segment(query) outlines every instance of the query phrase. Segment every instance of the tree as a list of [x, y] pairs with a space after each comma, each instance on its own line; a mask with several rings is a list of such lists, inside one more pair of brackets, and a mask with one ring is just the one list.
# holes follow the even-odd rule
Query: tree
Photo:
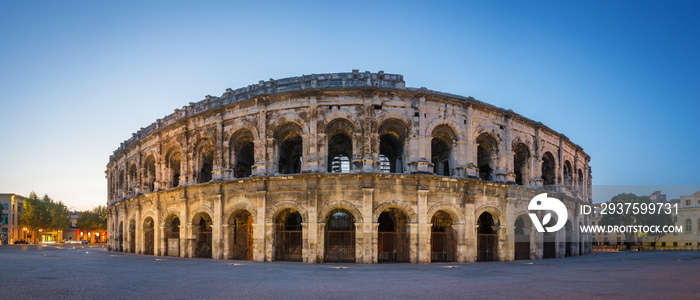
[[37, 230], [41, 229], [49, 231], [66, 230], [70, 225], [70, 215], [66, 206], [60, 201], [56, 202], [47, 195], [44, 195], [41, 199], [32, 191], [24, 203], [24, 212], [21, 216], [21, 220], [22, 224], [32, 230]]
[[[672, 216], [662, 211], [661, 213], [657, 212], [653, 214], [648, 214], [642, 215], [640, 219], [641, 219], [643, 223], [642, 225], [655, 226], [659, 226], [660, 229], [666, 226], [674, 225]], [[641, 234], [642, 237], [650, 237], [654, 244], [660, 240], [666, 233], [660, 230], [654, 232], [650, 232]], [[657, 209], [659, 208], [657, 205]]]
[[104, 206], [100, 205], [91, 211], [85, 211], [80, 213], [77, 221], [77, 227], [83, 230], [94, 231], [102, 231], [107, 229], [107, 211]]
[[[648, 225], [643, 222], [647, 219], [647, 214], [634, 214], [631, 210], [627, 210], [627, 203], [629, 203], [630, 207], [636, 203], [645, 203], [648, 205], [652, 202], [648, 196], [640, 196], [630, 193], [622, 193], [613, 197], [608, 203], [608, 205], [616, 205], [609, 209], [604, 210], [605, 213], [601, 220], [601, 225], [605, 226], [612, 225], [624, 226], [635, 225]], [[626, 249], [631, 249], [632, 242], [637, 233], [631, 230], [626, 230], [624, 234], [625, 236], [625, 241]], [[622, 212], [617, 208], [622, 207]]]

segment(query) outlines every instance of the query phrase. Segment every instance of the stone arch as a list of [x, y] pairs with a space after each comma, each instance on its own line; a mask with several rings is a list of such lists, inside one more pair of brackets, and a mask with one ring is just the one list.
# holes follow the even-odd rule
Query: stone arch
[[[179, 219], [179, 220], [183, 220], [181, 216], [180, 211], [174, 208], [169, 208], [164, 211], [163, 210], [161, 221], [162, 219], [160, 226], [163, 227], [167, 226], [167, 224], [171, 222], [173, 217], [175, 217]], [[180, 221], [181, 223], [182, 225], [182, 221]]]
[[403, 201], [396, 199], [382, 202], [373, 212], [373, 222], [378, 223], [380, 214], [386, 210], [390, 208], [396, 208], [400, 210], [405, 214], [409, 221], [409, 223], [415, 223], [417, 220], [417, 216], [415, 212], [411, 207], [411, 206]]
[[475, 220], [478, 219], [481, 214], [485, 212], [489, 212], [493, 218], [494, 220], [495, 225], [500, 225], [504, 224], [503, 215], [502, 211], [498, 207], [498, 206], [491, 204], [486, 204], [476, 209], [475, 214]]
[[373, 124], [373, 128], [377, 131], [380, 129], [381, 125], [390, 120], [393, 119], [397, 120], [403, 124], [407, 130], [406, 135], [408, 136], [412, 130], [413, 126], [413, 122], [409, 117], [404, 114], [392, 111], [388, 111], [380, 115], [374, 120]]
[[363, 218], [361, 213], [356, 206], [351, 203], [347, 201], [342, 200], [338, 201], [332, 202], [324, 206], [319, 212], [317, 220], [320, 222], [325, 222], [327, 216], [333, 211], [337, 209], [342, 209], [346, 210], [351, 213], [356, 223], [363, 223]]
[[349, 113], [345, 111], [335, 111], [325, 116], [318, 124], [318, 132], [326, 132], [326, 127], [334, 121], [338, 120], [338, 119], [347, 121], [354, 126], [352, 133], [359, 133], [363, 132], [361, 123], [353, 116]]
[[285, 200], [277, 203], [272, 206], [266, 213], [266, 218], [268, 222], [272, 222], [277, 215], [282, 211], [289, 208], [296, 210], [301, 215], [302, 219], [302, 223], [308, 222], [308, 217], [307, 210], [297, 202], [292, 200]]
[[147, 219], [145, 218], [151, 217], [155, 222], [155, 213], [153, 211], [149, 210], [142, 214], [141, 219], [141, 224], [144, 224], [144, 221]]
[[465, 132], [457, 123], [452, 120], [446, 120], [442, 118], [436, 118], [429, 123], [426, 127], [426, 133], [433, 133], [436, 127], [441, 126], [445, 126], [449, 127], [452, 131], [455, 142], [460, 140], [464, 140], [466, 137], [464, 136]]
[[515, 149], [518, 144], [522, 144], [526, 146], [530, 154], [534, 153], [534, 150], [532, 146], [532, 142], [531, 139], [527, 139], [520, 136], [518, 136], [511, 140], [511, 149]]
[[443, 201], [444, 202], [439, 202], [433, 205], [428, 209], [427, 216], [427, 220], [431, 220], [435, 213], [441, 210], [447, 212], [451, 217], [453, 221], [453, 225], [457, 225], [464, 224], [465, 220], [463, 215], [459, 206], [451, 202]]
[[246, 211], [250, 213], [253, 218], [253, 224], [257, 223], [257, 209], [252, 205], [246, 202], [239, 202], [232, 205], [227, 209], [226, 209], [222, 219], [224, 223], [228, 221], [231, 216], [240, 211]]
[[232, 137], [237, 134], [241, 130], [249, 130], [253, 136], [254, 140], [260, 140], [258, 129], [250, 122], [245, 120], [237, 120], [232, 127], [227, 130], [224, 137], [224, 141], [225, 145], [228, 144]]
[[162, 162], [166, 162], [170, 154], [174, 152], [179, 152], [182, 156], [183, 152], [183, 147], [178, 141], [174, 140], [169, 141], [163, 145], [162, 149], [166, 149], [160, 157], [162, 160]]
[[[196, 215], [203, 212], [209, 215], [209, 216], [213, 221], [215, 215], [213, 210], [208, 206], [204, 205], [200, 205], [191, 210], [191, 211], [189, 215], [192, 218], [196, 217]], [[193, 223], [193, 220], [187, 220], [189, 225], [190, 224], [197, 225]]]
[[497, 143], [499, 147], [497, 148], [501, 149], [500, 145], [502, 142], [502, 138], [500, 137], [500, 133], [495, 130], [494, 128], [485, 126], [481, 125], [483, 126], [478, 126], [474, 133], [473, 137], [478, 137], [483, 134], [488, 134]]
[[295, 124], [300, 127], [302, 131], [300, 135], [308, 135], [309, 129], [307, 124], [302, 118], [295, 114], [285, 114], [278, 117], [268, 128], [267, 137], [273, 137], [280, 127], [287, 123], [291, 123]]
[[197, 153], [203, 145], [203, 143], [210, 142], [212, 147], [217, 148], [218, 140], [215, 134], [207, 130], [201, 129], [196, 131], [195, 135], [191, 138], [193, 142], [188, 145], [188, 152]]

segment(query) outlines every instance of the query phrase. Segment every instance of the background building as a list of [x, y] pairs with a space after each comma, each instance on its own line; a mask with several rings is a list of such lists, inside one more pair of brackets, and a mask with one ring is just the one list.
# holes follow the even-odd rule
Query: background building
[[25, 229], [20, 226], [20, 216], [24, 210], [23, 206], [25, 197], [15, 194], [9, 194], [5, 193], [0, 195], [0, 203], [3, 209], [1, 218], [0, 219], [0, 243], [5, 244], [12, 244], [15, 240], [22, 239], [30, 239], [34, 236]]

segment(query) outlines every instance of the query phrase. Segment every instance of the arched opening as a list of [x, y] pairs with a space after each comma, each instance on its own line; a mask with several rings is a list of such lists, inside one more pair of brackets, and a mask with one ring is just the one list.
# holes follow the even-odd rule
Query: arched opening
[[242, 210], [234, 214], [231, 215], [228, 221], [229, 231], [229, 246], [230, 252], [229, 257], [230, 259], [245, 260], [253, 260], [253, 251], [254, 247], [253, 232], [253, 217], [247, 210]]
[[409, 249], [408, 226], [408, 220], [406, 216], [401, 210], [394, 208], [390, 208], [381, 213], [378, 219], [378, 262], [409, 262]]
[[203, 258], [212, 258], [212, 220], [210, 216], [206, 213], [200, 212], [194, 216], [192, 226], [193, 234], [195, 239], [194, 252], [194, 257]]
[[179, 186], [181, 170], [181, 155], [179, 151], [173, 150], [171, 149], [166, 157], [166, 168], [168, 169], [170, 177], [170, 186], [175, 187]]
[[583, 189], [583, 182], [584, 178], [583, 177], [583, 173], [581, 169], [578, 169], [577, 174], [578, 187], [579, 189]]
[[526, 226], [525, 217], [521, 216], [516, 219], [514, 226], [515, 243], [514, 247], [515, 249], [514, 258], [516, 260], [530, 260], [530, 239], [529, 230]]
[[557, 258], [556, 257], [556, 234], [551, 232], [545, 232], [543, 235], [543, 259]]
[[337, 173], [349, 173], [351, 169], [351, 164], [350, 160], [352, 157], [352, 141], [350, 137], [343, 133], [337, 133], [330, 138], [328, 142], [328, 172]]
[[282, 261], [302, 261], [302, 219], [300, 213], [291, 209], [287, 209], [279, 213], [275, 221], [276, 225], [275, 240], [275, 260]]
[[452, 262], [456, 261], [457, 239], [457, 233], [452, 229], [453, 222], [452, 218], [447, 212], [440, 210], [434, 214], [431, 220], [432, 225], [431, 228], [431, 262]]
[[514, 163], [515, 183], [518, 185], [527, 185], [529, 177], [529, 163], [530, 153], [528, 148], [524, 143], [519, 143], [513, 148], [514, 154]]
[[195, 176], [197, 180], [197, 183], [204, 183], [208, 182], [212, 180], [213, 160], [214, 152], [214, 148], [209, 140], [205, 139], [199, 143], [198, 148], [196, 160], [197, 166], [197, 172]]
[[121, 222], [119, 223], [118, 234], [118, 250], [119, 252], [123, 252], [124, 250], [123, 246], [124, 240], [124, 234], [123, 236], [124, 231], [124, 227], [123, 222]]
[[351, 213], [343, 209], [337, 209], [332, 211], [326, 219], [325, 233], [324, 262], [355, 262], [355, 221]]
[[230, 159], [231, 165], [234, 171], [234, 176], [237, 178], [244, 178], [252, 175], [252, 167], [255, 163], [254, 150], [254, 139], [252, 133], [248, 130], [243, 129], [236, 132], [231, 139], [230, 144], [231, 149], [230, 151], [231, 155]]
[[434, 128], [431, 135], [432, 136], [431, 145], [431, 160], [434, 169], [433, 171], [436, 175], [449, 176], [453, 173], [451, 169], [452, 163], [452, 151], [456, 135], [450, 127], [446, 125], [441, 125]]
[[380, 143], [379, 149], [380, 171], [386, 173], [403, 173], [404, 155], [404, 144], [407, 134], [406, 126], [400, 121], [392, 119], [383, 123], [379, 129]]
[[136, 237], [136, 227], [135, 220], [131, 219], [129, 223], [129, 252], [134, 253], [135, 253]]
[[354, 129], [354, 125], [346, 119], [335, 119], [328, 124], [325, 129], [326, 136], [329, 137], [327, 147], [327, 158], [326, 156], [327, 171], [334, 173], [349, 173], [353, 168], [353, 145], [352, 138]]
[[276, 141], [278, 141], [278, 158], [279, 174], [296, 174], [301, 173], [303, 143], [301, 135], [301, 130], [298, 125], [292, 123], [288, 123], [280, 128], [276, 135]]
[[565, 257], [569, 257], [573, 255], [573, 250], [574, 252], [573, 245], [573, 229], [572, 225], [570, 221], [567, 221], [565, 227], [566, 240], [565, 245]]
[[144, 221], [143, 228], [143, 232], [144, 236], [143, 239], [143, 254], [149, 255], [153, 255], [154, 253], [155, 238], [154, 231], [154, 222], [152, 217], [148, 217]]
[[497, 231], [494, 229], [495, 223], [491, 214], [486, 211], [479, 216], [477, 226], [477, 261], [494, 261], [498, 259], [498, 246], [497, 248], [498, 236]]
[[137, 176], [138, 172], [137, 169], [136, 164], [131, 164], [128, 171], [128, 187], [132, 190], [137, 187]]
[[143, 185], [151, 192], [155, 191], [156, 173], [155, 159], [153, 155], [149, 155], [145, 160], [144, 164]]
[[542, 174], [542, 178], [544, 182], [544, 185], [556, 185], [556, 164], [553, 155], [549, 152], [545, 152], [542, 158], [542, 164], [541, 168]]
[[170, 215], [166, 220], [164, 229], [165, 251], [165, 256], [172, 256], [179, 257], [180, 239], [180, 222], [179, 218], [174, 215]]
[[563, 174], [564, 178], [564, 185], [567, 187], [571, 187], [573, 184], [573, 172], [571, 164], [567, 159], [564, 164]]
[[124, 171], [122, 170], [119, 171], [118, 189], [119, 197], [123, 196], [120, 194], [125, 191], [125, 178]]
[[490, 135], [486, 133], [483, 133], [478, 136], [476, 140], [477, 146], [477, 165], [479, 172], [479, 178], [485, 181], [489, 181], [493, 180], [493, 173], [496, 168], [498, 149], [498, 144], [496, 140]]

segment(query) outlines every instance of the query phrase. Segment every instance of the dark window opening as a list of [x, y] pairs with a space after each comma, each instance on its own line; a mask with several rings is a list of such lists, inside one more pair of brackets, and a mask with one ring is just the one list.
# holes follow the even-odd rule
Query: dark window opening
[[432, 171], [437, 175], [446, 176], [450, 176], [450, 167], [449, 162], [451, 154], [451, 146], [442, 139], [438, 138], [433, 138], [431, 142], [431, 161], [433, 165], [434, 170]]
[[556, 184], [556, 176], [555, 172], [556, 170], [556, 166], [555, 161], [553, 156], [550, 152], [546, 152], [542, 158], [542, 178], [544, 182], [544, 185], [552, 185]]

